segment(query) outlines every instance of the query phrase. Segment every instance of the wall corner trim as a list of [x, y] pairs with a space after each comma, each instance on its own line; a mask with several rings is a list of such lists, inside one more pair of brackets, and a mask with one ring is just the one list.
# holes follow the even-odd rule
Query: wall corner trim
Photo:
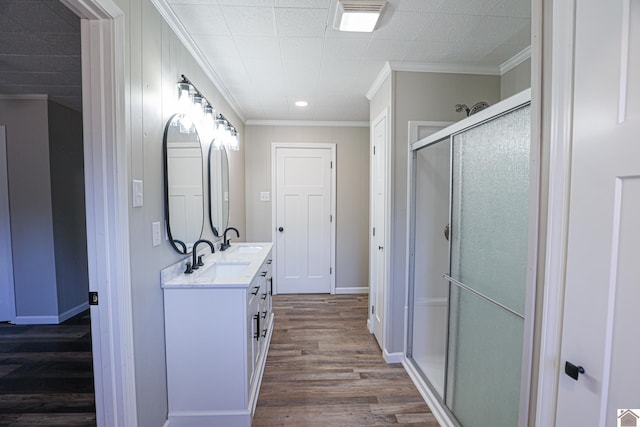
[[153, 4], [170, 27], [175, 33], [179, 40], [183, 43], [187, 50], [194, 58], [196, 62], [201, 66], [207, 77], [209, 77], [215, 86], [220, 92], [224, 98], [243, 123], [247, 121], [246, 117], [243, 113], [235, 99], [231, 93], [217, 74], [205, 56], [197, 46], [178, 18], [175, 13], [166, 0], [151, 0], [152, 5]]
[[313, 127], [363, 127], [368, 128], [371, 124], [367, 121], [316, 121], [308, 120], [310, 121], [298, 120], [256, 120], [252, 119], [245, 122], [245, 126], [290, 126]]
[[525, 61], [531, 57], [531, 46], [529, 46], [524, 49], [515, 55], [511, 58], [507, 60], [499, 66], [500, 74], [501, 76], [511, 70]]
[[370, 101], [371, 101], [386, 79], [390, 75], [392, 70], [391, 67], [390, 62], [386, 62], [382, 68], [368, 91], [366, 92], [365, 97]]

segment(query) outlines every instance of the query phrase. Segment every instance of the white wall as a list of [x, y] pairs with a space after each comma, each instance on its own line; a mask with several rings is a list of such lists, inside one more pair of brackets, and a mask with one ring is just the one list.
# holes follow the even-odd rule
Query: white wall
[[531, 87], [531, 59], [527, 59], [527, 60], [508, 71], [501, 76], [500, 83], [500, 93], [501, 99], [505, 99], [513, 95]]
[[457, 121], [465, 117], [463, 113], [455, 113], [455, 104], [462, 103], [470, 106], [479, 101], [484, 101], [493, 104], [500, 100], [500, 76], [482, 75], [391, 71], [391, 75], [383, 84], [372, 98], [371, 107], [372, 118], [382, 110], [390, 92], [392, 122], [392, 156], [391, 211], [392, 218], [390, 234], [391, 238], [391, 246], [390, 289], [388, 295], [388, 321], [387, 352], [403, 352], [404, 328], [405, 288], [407, 281], [406, 274], [406, 254], [408, 140], [408, 121], [416, 120], [431, 121]]
[[368, 284], [369, 163], [369, 129], [365, 127], [309, 127], [287, 126], [247, 126], [245, 130], [246, 158], [246, 189], [247, 241], [271, 241], [271, 202], [263, 202], [259, 200], [260, 192], [271, 192], [271, 142], [299, 143], [322, 142], [337, 143], [336, 255], [336, 288], [366, 288]]
[[[144, 206], [139, 208], [130, 207], [129, 214], [133, 327], [138, 424], [142, 427], [161, 427], [167, 419], [167, 405], [163, 297], [160, 285], [160, 270], [182, 258], [165, 240], [157, 247], [152, 246], [152, 222], [164, 222], [163, 168], [162, 163], [162, 142], [165, 123], [176, 110], [177, 98], [176, 83], [184, 73], [214, 105], [217, 111], [225, 115], [239, 130], [242, 139], [244, 128], [241, 121], [149, 0], [114, 0], [125, 14], [125, 81], [127, 96], [125, 103], [130, 128], [129, 145], [121, 147], [127, 151], [129, 168], [127, 172], [128, 183], [133, 179], [144, 180]], [[241, 150], [230, 154], [230, 224], [236, 226], [245, 236], [244, 189], [244, 142], [240, 140]], [[206, 213], [204, 238], [213, 239]]]
[[85, 220], [82, 136], [82, 119], [80, 113], [50, 101], [44, 95], [29, 99], [0, 99], [0, 124], [6, 125], [7, 141], [7, 156], [16, 314], [16, 323], [58, 323], [86, 305], [88, 287]]

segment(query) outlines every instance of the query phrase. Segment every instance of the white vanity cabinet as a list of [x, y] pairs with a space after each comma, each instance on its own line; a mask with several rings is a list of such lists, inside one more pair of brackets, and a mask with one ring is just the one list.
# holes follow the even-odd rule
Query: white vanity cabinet
[[[271, 243], [260, 243], [264, 250], [252, 254], [237, 253], [237, 246], [227, 253], [206, 256], [203, 271], [188, 275], [179, 272], [174, 276], [163, 271], [168, 400], [169, 412], [167, 426], [249, 427], [255, 409], [273, 326], [273, 314], [271, 310]], [[247, 270], [242, 277], [216, 277], [206, 272], [215, 270], [215, 263], [221, 263], [242, 265], [249, 263]]]

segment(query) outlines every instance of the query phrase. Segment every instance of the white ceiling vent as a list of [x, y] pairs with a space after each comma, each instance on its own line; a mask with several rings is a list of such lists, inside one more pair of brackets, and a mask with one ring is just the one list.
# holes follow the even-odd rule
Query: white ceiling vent
[[362, 32], [373, 32], [381, 14], [386, 4], [386, 0], [338, 0], [337, 5], [334, 23], [334, 28], [341, 31]]

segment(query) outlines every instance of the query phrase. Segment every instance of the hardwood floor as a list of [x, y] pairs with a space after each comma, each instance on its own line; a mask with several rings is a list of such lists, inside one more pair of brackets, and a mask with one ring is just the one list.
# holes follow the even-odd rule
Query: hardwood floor
[[12, 325], [0, 322], [0, 426], [96, 426], [89, 311], [87, 311], [59, 325]]
[[374, 426], [393, 425], [439, 427], [437, 422], [402, 366], [397, 364], [389, 365], [384, 361], [377, 343], [366, 327], [368, 305], [366, 295], [280, 295], [274, 297], [275, 326], [253, 423], [253, 427], [288, 426], [304, 427], [357, 426]]

